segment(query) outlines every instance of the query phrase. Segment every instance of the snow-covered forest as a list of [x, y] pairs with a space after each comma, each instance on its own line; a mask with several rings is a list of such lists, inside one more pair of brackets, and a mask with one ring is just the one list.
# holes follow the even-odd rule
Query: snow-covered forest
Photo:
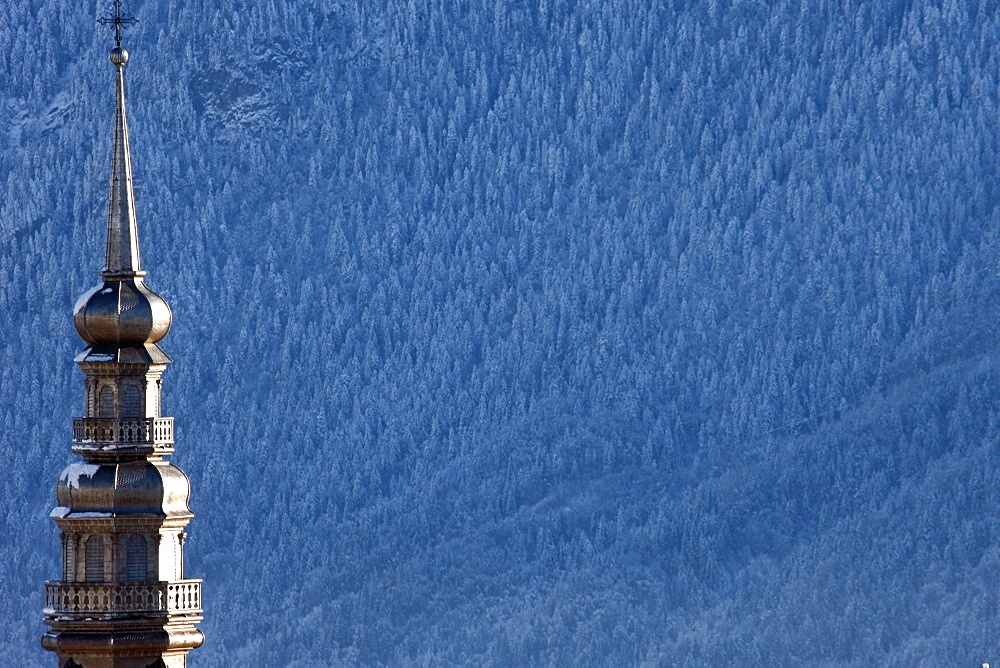
[[[454, 665], [971, 665], [1000, 661], [1000, 155], [1000, 12], [990, 0], [344, 0], [131, 1], [124, 8], [141, 22], [124, 33], [128, 109], [143, 260], [150, 286], [169, 301], [176, 320], [162, 347], [176, 360], [164, 377], [164, 414], [177, 418], [177, 462], [194, 484], [186, 574], [205, 578], [205, 646], [189, 655], [191, 666], [391, 664]], [[109, 1], [29, 0], [0, 6], [0, 664], [47, 667], [55, 660], [39, 647], [44, 580], [59, 577], [59, 532], [48, 517], [84, 395], [70, 313], [102, 266], [113, 103], [112, 32], [96, 23]]]

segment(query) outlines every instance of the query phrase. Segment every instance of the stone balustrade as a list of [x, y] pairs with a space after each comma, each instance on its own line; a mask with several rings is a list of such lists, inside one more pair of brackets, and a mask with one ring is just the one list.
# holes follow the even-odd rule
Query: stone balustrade
[[73, 437], [74, 445], [84, 447], [100, 447], [110, 445], [139, 446], [144, 445], [158, 446], [173, 444], [173, 417], [168, 417], [154, 418], [122, 419], [96, 418], [74, 418], [73, 423]]
[[80, 618], [129, 616], [138, 613], [183, 614], [201, 614], [201, 580], [181, 580], [172, 582], [132, 583], [79, 583], [47, 582], [45, 590], [45, 616], [58, 618], [76, 617]]

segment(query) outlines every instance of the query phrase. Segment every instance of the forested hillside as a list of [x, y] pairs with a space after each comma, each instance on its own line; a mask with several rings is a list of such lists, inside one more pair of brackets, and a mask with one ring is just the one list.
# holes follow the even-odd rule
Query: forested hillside
[[[971, 665], [1000, 661], [1000, 346], [999, 11], [987, 0], [623, 0], [133, 1], [124, 6], [141, 21], [125, 33], [127, 101], [146, 282], [172, 304], [175, 325], [161, 346], [176, 360], [164, 377], [164, 414], [177, 417], [177, 462], [193, 480], [187, 575], [205, 578], [205, 646], [190, 655], [191, 665]], [[58, 577], [58, 532], [48, 517], [83, 396], [71, 316], [74, 299], [98, 280], [103, 254], [113, 98], [110, 31], [95, 24], [110, 2], [0, 2], [0, 417], [0, 664], [34, 666], [54, 661], [39, 648], [44, 579]]]

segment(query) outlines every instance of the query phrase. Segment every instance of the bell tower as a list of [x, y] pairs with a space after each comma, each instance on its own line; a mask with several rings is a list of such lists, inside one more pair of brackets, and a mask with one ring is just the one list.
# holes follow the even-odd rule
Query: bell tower
[[195, 625], [202, 620], [201, 580], [184, 579], [184, 530], [194, 514], [189, 509], [190, 485], [185, 473], [166, 460], [173, 450], [173, 418], [161, 416], [161, 377], [171, 360], [156, 344], [168, 333], [172, 315], [166, 301], [147, 287], [140, 262], [124, 93], [124, 69], [130, 55], [121, 46], [121, 29], [136, 20], [122, 17], [120, 0], [115, 0], [115, 15], [101, 20], [116, 27], [116, 46], [110, 53], [116, 92], [105, 261], [100, 283], [80, 297], [74, 311], [75, 329], [88, 346], [75, 358], [84, 375], [83, 417], [73, 419], [73, 453], [83, 457], [63, 470], [56, 488], [57, 504], [51, 514], [62, 535], [62, 578], [45, 584], [44, 623], [51, 628], [42, 638], [42, 647], [57, 654], [59, 668], [134, 668], [186, 666], [186, 653], [202, 644], [204, 637]]

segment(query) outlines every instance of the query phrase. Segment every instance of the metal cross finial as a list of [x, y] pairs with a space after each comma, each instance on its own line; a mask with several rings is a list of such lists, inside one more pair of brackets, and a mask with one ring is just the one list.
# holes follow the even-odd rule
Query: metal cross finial
[[138, 23], [137, 19], [133, 17], [122, 17], [121, 12], [121, 0], [114, 0], [114, 14], [106, 17], [102, 17], [98, 19], [98, 23], [105, 25], [113, 24], [115, 27], [115, 33], [116, 47], [121, 47], [121, 31], [123, 26], [127, 27]]

